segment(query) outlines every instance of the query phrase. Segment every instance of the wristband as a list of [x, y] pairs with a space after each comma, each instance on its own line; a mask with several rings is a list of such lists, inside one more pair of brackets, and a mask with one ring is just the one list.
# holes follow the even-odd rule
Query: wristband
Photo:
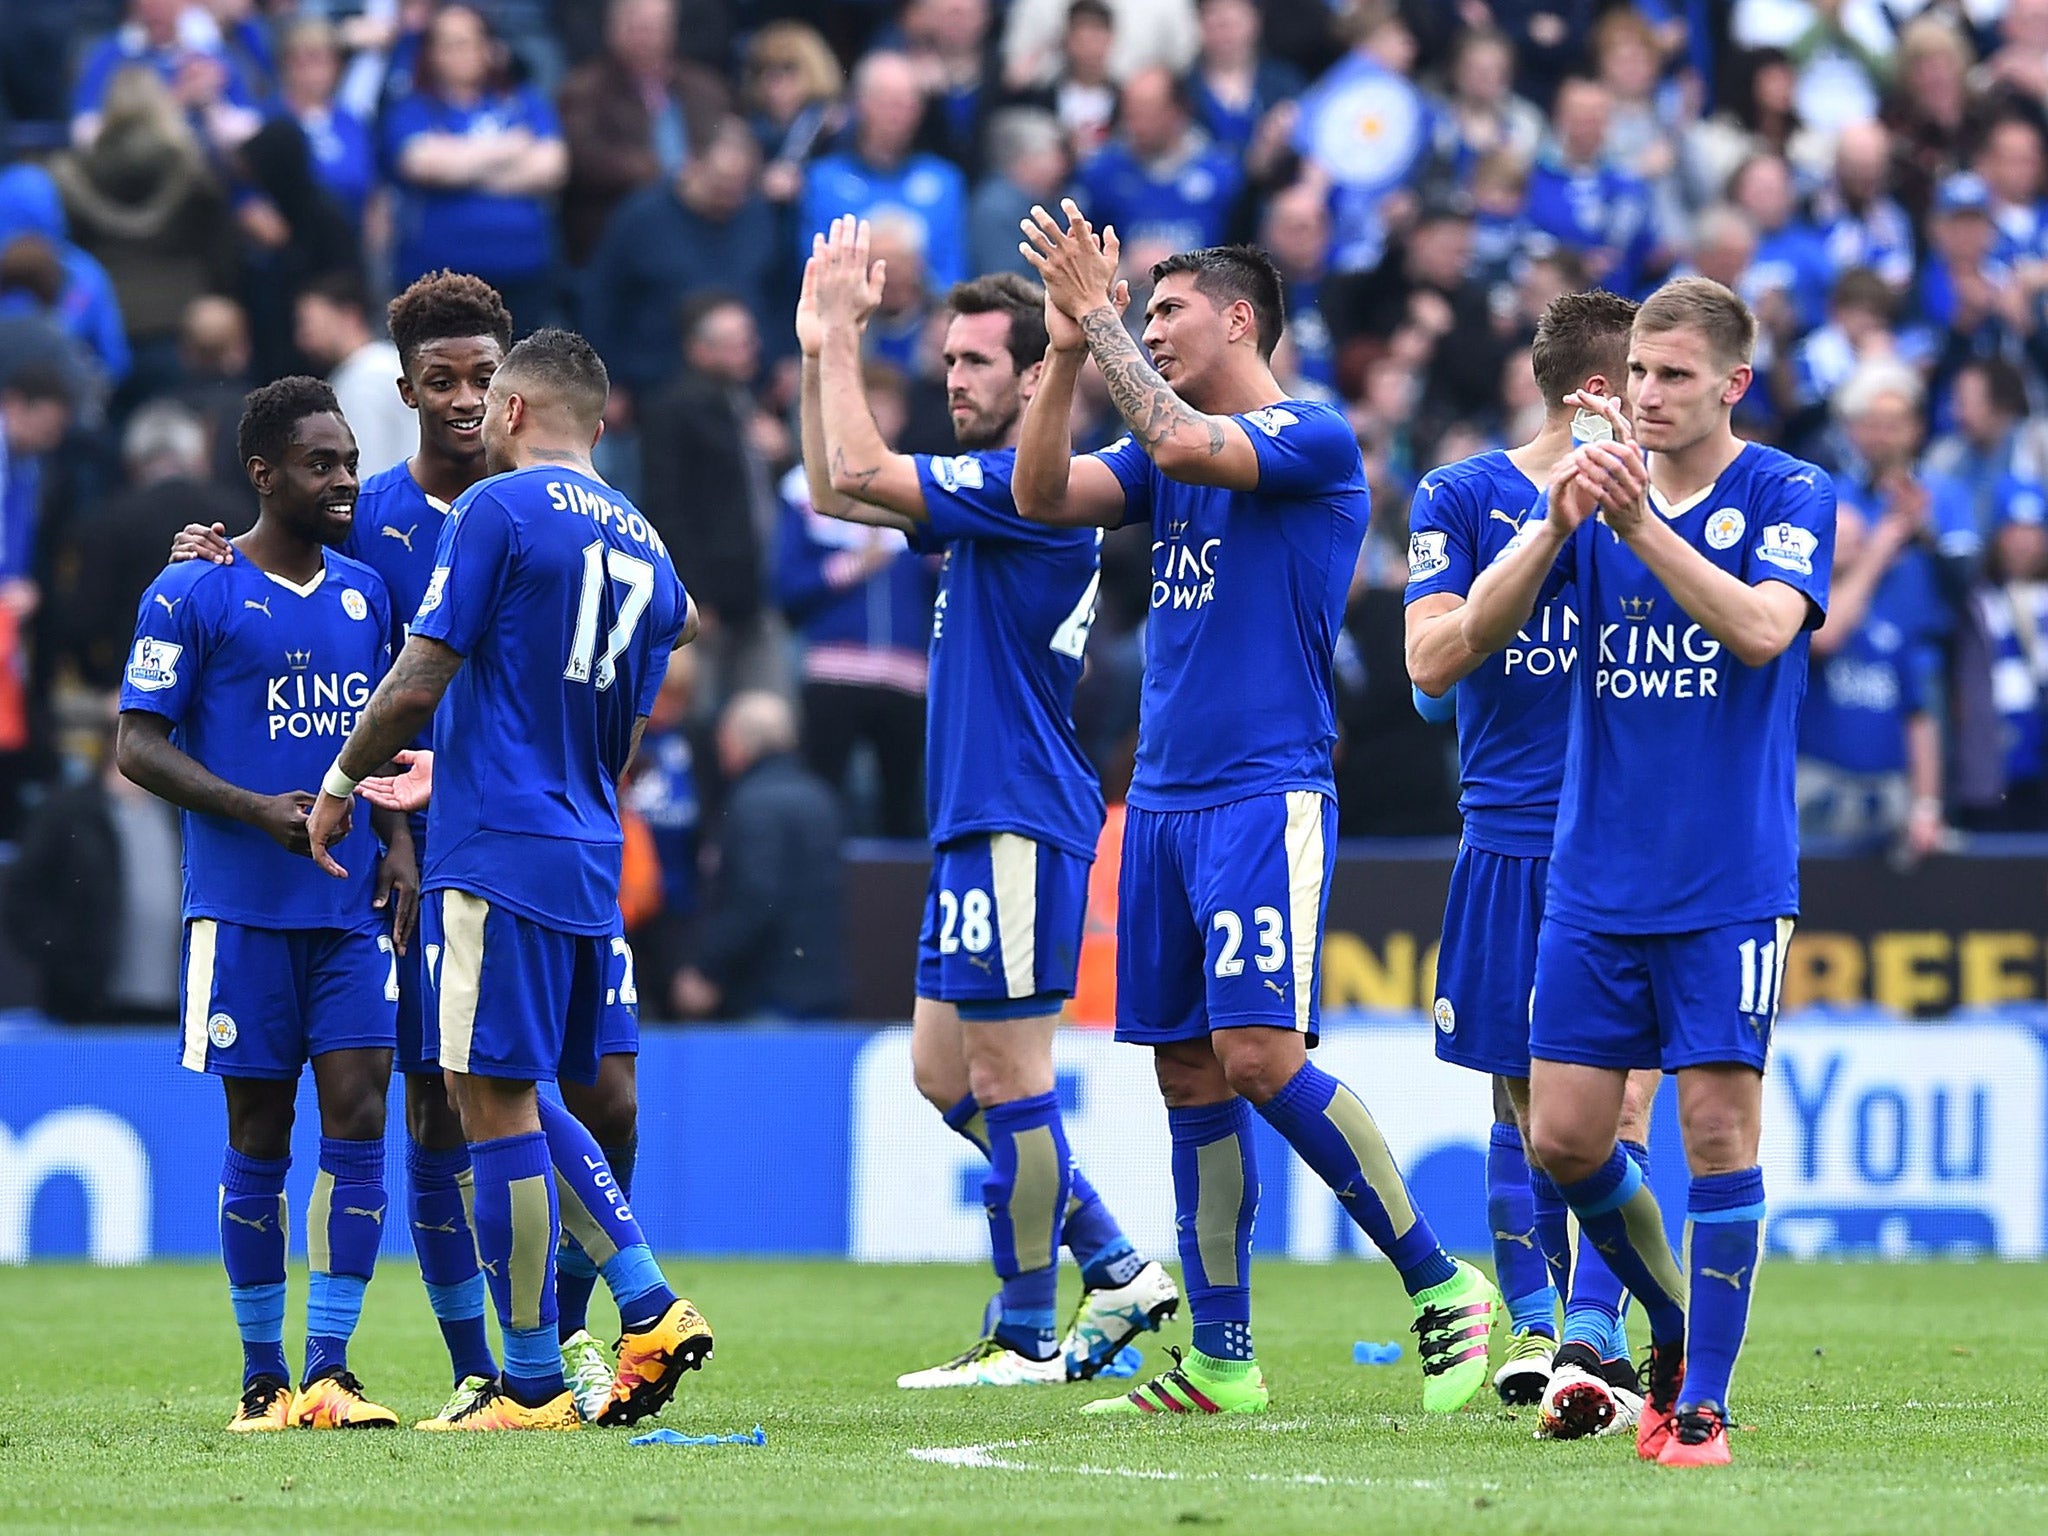
[[322, 782], [322, 792], [332, 797], [347, 800], [353, 795], [360, 781], [347, 775], [341, 768], [338, 756], [336, 760], [327, 770]]

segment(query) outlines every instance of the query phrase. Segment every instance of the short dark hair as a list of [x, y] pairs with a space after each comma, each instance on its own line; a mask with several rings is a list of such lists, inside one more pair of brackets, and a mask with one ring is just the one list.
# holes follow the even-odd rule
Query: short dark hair
[[0, 246], [0, 293], [19, 291], [29, 293], [43, 309], [53, 308], [60, 301], [69, 281], [57, 248], [40, 234], [22, 233]]
[[580, 334], [562, 328], [548, 327], [538, 330], [512, 348], [497, 371], [496, 380], [506, 388], [531, 387], [552, 396], [568, 407], [578, 420], [594, 429], [601, 419], [609, 391], [609, 373], [594, 346]]
[[1013, 371], [1019, 374], [1043, 359], [1049, 340], [1044, 318], [1044, 291], [1018, 273], [1003, 272], [984, 275], [955, 285], [947, 296], [946, 307], [956, 315], [1000, 313], [1009, 317], [1007, 346], [1012, 355]]
[[744, 297], [734, 290], [719, 288], [698, 290], [682, 303], [679, 310], [678, 331], [683, 345], [687, 347], [695, 340], [696, 333], [710, 316], [722, 310], [735, 307], [752, 312]]
[[76, 404], [76, 391], [71, 373], [57, 359], [46, 357], [32, 357], [13, 369], [0, 383], [0, 391], [30, 402], [60, 401], [69, 407]]
[[1992, 406], [2002, 413], [2018, 418], [2028, 415], [2029, 404], [2024, 376], [2012, 362], [2000, 357], [1975, 358], [1962, 366], [1965, 370], [1977, 372], [1983, 379]]
[[350, 310], [367, 318], [370, 311], [366, 288], [360, 276], [346, 269], [337, 269], [313, 277], [300, 290], [301, 296], [313, 296], [337, 308]]
[[1114, 14], [1105, 0], [1072, 0], [1066, 14], [1066, 23], [1069, 27], [1079, 20], [1091, 20], [1114, 31]]
[[1844, 270], [1836, 280], [1830, 294], [1830, 307], [1836, 309], [1860, 309], [1876, 313], [1889, 322], [1896, 314], [1897, 296], [1889, 284], [1877, 273], [1868, 267], [1853, 266]]
[[1260, 357], [1270, 359], [1281, 337], [1285, 319], [1284, 286], [1280, 272], [1266, 251], [1248, 243], [1204, 248], [1176, 254], [1154, 265], [1150, 272], [1154, 287], [1168, 276], [1184, 273], [1193, 274], [1197, 290], [1214, 302], [1247, 302], [1253, 307]]
[[513, 320], [500, 293], [487, 282], [471, 274], [443, 270], [420, 277], [391, 301], [387, 311], [387, 325], [404, 365], [410, 367], [421, 348], [434, 341], [484, 336], [494, 338], [504, 350], [512, 346]]
[[1618, 388], [1622, 383], [1637, 306], [1631, 300], [1603, 290], [1562, 294], [1547, 306], [1539, 319], [1531, 346], [1531, 367], [1547, 408], [1555, 408], [1593, 374], [1603, 374]]
[[237, 430], [237, 452], [242, 464], [257, 457], [274, 466], [282, 461], [297, 423], [306, 418], [321, 413], [341, 414], [335, 392], [324, 380], [302, 375], [285, 377], [249, 392]]

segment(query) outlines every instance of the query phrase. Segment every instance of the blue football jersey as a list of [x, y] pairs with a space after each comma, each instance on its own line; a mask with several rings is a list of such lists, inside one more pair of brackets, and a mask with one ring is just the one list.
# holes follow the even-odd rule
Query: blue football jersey
[[[321, 780], [391, 661], [389, 598], [375, 571], [330, 550], [321, 575], [303, 589], [262, 572], [243, 554], [226, 566], [190, 560], [168, 566], [143, 595], [119, 708], [161, 715], [173, 724], [172, 740], [183, 752], [229, 783], [262, 795], [319, 790]], [[183, 915], [269, 929], [370, 928], [385, 920], [371, 905], [379, 847], [366, 806], [357, 808], [351, 830], [332, 850], [349, 877], [338, 881], [246, 823], [183, 810]]]
[[[1746, 667], [1690, 617], [1610, 528], [1589, 519], [1560, 554], [1559, 571], [1585, 626], [1590, 654], [1575, 670], [1569, 739], [1547, 900], [1547, 915], [1585, 931], [1624, 934], [1678, 933], [1798, 913], [1798, 881], [1794, 765], [1810, 643], [1806, 632], [1764, 667]], [[1774, 448], [1750, 443], [1710, 488], [1676, 507], [1656, 506], [1675, 532], [1718, 567], [1748, 584], [1781, 581], [1808, 597], [1810, 630], [1826, 610], [1833, 551], [1836, 494], [1831, 476]]]
[[[1487, 659], [1457, 684], [1456, 697], [1464, 841], [1470, 846], [1506, 856], [1539, 857], [1550, 854], [1564, 764], [1570, 675], [1578, 661], [1579, 619], [1561, 592], [1543, 602], [1505, 650]], [[1540, 518], [1544, 492], [1519, 471], [1505, 453], [1496, 449], [1429, 472], [1418, 486], [1411, 511], [1409, 603], [1439, 592], [1467, 596], [1473, 583], [1532, 516]]]
[[662, 541], [638, 510], [606, 483], [565, 466], [537, 465], [485, 480], [462, 494], [442, 528], [434, 569], [411, 629], [413, 635], [443, 642], [466, 658], [435, 715], [436, 759], [423, 890], [456, 889], [479, 895], [558, 932], [604, 936], [616, 927], [622, 841], [617, 795], [637, 716], [649, 714], [687, 612], [685, 592]]
[[1014, 448], [948, 457], [915, 457], [929, 520], [913, 539], [918, 548], [945, 554], [930, 643], [926, 779], [928, 827], [935, 846], [975, 833], [1012, 832], [1092, 859], [1105, 815], [1099, 781], [1077, 740], [1070, 713], [1098, 595], [1101, 529], [1046, 528], [1018, 515], [1011, 492]]
[[[441, 527], [449, 512], [449, 505], [427, 494], [413, 478], [408, 463], [404, 461], [370, 477], [361, 484], [351, 533], [343, 547], [346, 554], [374, 568], [385, 582], [397, 630], [393, 637], [394, 651], [402, 647], [406, 629], [427, 588], [434, 565]], [[411, 744], [418, 749], [432, 746], [430, 726]], [[415, 833], [423, 831], [424, 816], [413, 817]]]
[[1250, 492], [1169, 481], [1128, 437], [1096, 455], [1114, 471], [1126, 494], [1125, 522], [1151, 523], [1152, 575], [1137, 766], [1127, 803], [1137, 808], [1165, 811], [1203, 809], [1258, 795], [1301, 789], [1335, 796], [1332, 753], [1337, 734], [1333, 671], [1334, 649], [1370, 510], [1360, 446], [1343, 411], [1324, 402], [1289, 400], [1238, 416], [1259, 457], [1260, 485]]

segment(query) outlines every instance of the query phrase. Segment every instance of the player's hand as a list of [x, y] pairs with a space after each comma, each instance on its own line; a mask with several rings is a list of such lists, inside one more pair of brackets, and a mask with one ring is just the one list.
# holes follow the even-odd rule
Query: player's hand
[[358, 784], [357, 794], [372, 805], [380, 809], [410, 814], [424, 810], [430, 802], [433, 779], [433, 751], [400, 750], [391, 760], [404, 770], [396, 775], [371, 777]]
[[230, 564], [234, 558], [233, 547], [226, 538], [224, 524], [215, 523], [210, 526], [188, 524], [173, 537], [169, 559], [173, 563], [196, 559], [204, 559], [216, 564]]
[[388, 910], [392, 918], [391, 933], [395, 952], [405, 954], [416, 923], [419, 900], [419, 873], [415, 849], [409, 832], [401, 830], [379, 861], [373, 906], [379, 910]]
[[1616, 441], [1588, 443], [1575, 450], [1572, 456], [1578, 463], [1580, 474], [1610, 527], [1624, 538], [1641, 526], [1647, 514], [1648, 473], [1641, 452], [1634, 444]]
[[308, 814], [316, 797], [301, 790], [265, 797], [260, 802], [255, 824], [287, 851], [303, 856], [310, 853]]
[[816, 302], [825, 330], [863, 327], [880, 302], [886, 275], [886, 262], [870, 259], [871, 231], [868, 222], [844, 214], [834, 220], [817, 273], [815, 289]]
[[1635, 439], [1633, 427], [1622, 398], [1618, 395], [1596, 394], [1581, 390], [1573, 392], [1566, 397], [1565, 403], [1580, 409], [1600, 414], [1608, 419], [1613, 428], [1615, 440], [1632, 443]]
[[807, 358], [816, 358], [821, 351], [824, 337], [824, 321], [819, 311], [817, 298], [818, 272], [823, 262], [826, 243], [823, 234], [814, 234], [811, 254], [805, 264], [795, 319], [795, 331], [801, 354]]
[[1086, 336], [1078, 322], [1059, 307], [1048, 293], [1043, 306], [1044, 318], [1050, 346], [1053, 351], [1074, 354], [1085, 354], [1087, 350]]
[[1597, 510], [1597, 502], [1588, 483], [1582, 475], [1573, 455], [1566, 455], [1552, 470], [1547, 488], [1546, 526], [1555, 525], [1560, 542]]
[[313, 861], [324, 871], [335, 878], [346, 878], [348, 871], [334, 860], [328, 850], [349, 833], [352, 825], [353, 799], [337, 797], [323, 793], [315, 797], [309, 797], [313, 802], [306, 822], [305, 835]]
[[1117, 280], [1121, 248], [1114, 228], [1106, 226], [1099, 238], [1072, 198], [1061, 203], [1068, 220], [1065, 232], [1042, 206], [1036, 204], [1020, 226], [1026, 237], [1018, 248], [1044, 281], [1049, 303], [1076, 321], [1107, 304], [1119, 312], [1128, 300], [1128, 287]]

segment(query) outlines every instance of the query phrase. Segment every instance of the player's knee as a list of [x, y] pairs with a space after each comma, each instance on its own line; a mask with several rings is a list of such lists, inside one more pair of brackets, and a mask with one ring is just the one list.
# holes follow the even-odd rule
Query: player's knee
[[935, 1108], [943, 1112], [955, 1105], [970, 1091], [966, 1076], [957, 1063], [942, 1064], [921, 1058], [913, 1051], [912, 1068], [913, 1083], [918, 1093]]
[[1231, 1089], [1254, 1104], [1264, 1104], [1279, 1094], [1301, 1069], [1306, 1060], [1303, 1039], [1289, 1031], [1244, 1028], [1216, 1036], [1216, 1053]]
[[291, 1105], [287, 1103], [280, 1106], [252, 1107], [230, 1116], [228, 1143], [236, 1152], [253, 1159], [270, 1161], [289, 1157], [294, 1118]]
[[1696, 1175], [1734, 1171], [1755, 1165], [1758, 1153], [1758, 1127], [1738, 1106], [1709, 1103], [1686, 1106], [1682, 1116], [1682, 1130], [1689, 1165]]
[[1198, 1054], [1169, 1048], [1155, 1050], [1155, 1072], [1163, 1101], [1169, 1109], [1188, 1108], [1224, 1102], [1233, 1096], [1234, 1091], [1220, 1061], [1205, 1049]]
[[1555, 1181], [1561, 1184], [1576, 1182], [1594, 1174], [1606, 1159], [1606, 1147], [1598, 1144], [1584, 1129], [1555, 1114], [1546, 1116], [1540, 1108], [1532, 1107], [1524, 1146], [1531, 1160]]
[[385, 1097], [367, 1084], [351, 1084], [347, 1088], [323, 1094], [320, 1106], [322, 1134], [331, 1139], [355, 1141], [379, 1140], [384, 1136], [386, 1125]]
[[465, 1143], [461, 1121], [449, 1099], [441, 1078], [413, 1075], [406, 1078], [405, 1111], [408, 1136], [413, 1143], [425, 1149], [439, 1151], [451, 1150]]

